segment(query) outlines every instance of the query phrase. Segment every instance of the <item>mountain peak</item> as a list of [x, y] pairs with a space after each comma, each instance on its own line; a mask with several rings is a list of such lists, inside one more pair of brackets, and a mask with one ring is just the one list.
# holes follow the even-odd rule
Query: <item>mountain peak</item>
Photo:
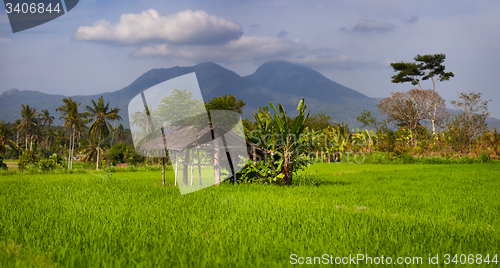
[[287, 94], [292, 94], [337, 104], [344, 103], [344, 99], [364, 99], [368, 97], [356, 91], [339, 84], [327, 78], [318, 72], [305, 66], [298, 65], [285, 61], [271, 61], [263, 64], [256, 70], [254, 74], [247, 76], [246, 78], [257, 84], [272, 90]]
[[195, 67], [219, 67], [223, 68], [223, 67], [215, 63], [208, 61], [209, 62], [205, 62], [197, 64]]
[[1, 95], [3, 95], [7, 96], [15, 94], [20, 92], [17, 88], [13, 88], [13, 89], [6, 91]]

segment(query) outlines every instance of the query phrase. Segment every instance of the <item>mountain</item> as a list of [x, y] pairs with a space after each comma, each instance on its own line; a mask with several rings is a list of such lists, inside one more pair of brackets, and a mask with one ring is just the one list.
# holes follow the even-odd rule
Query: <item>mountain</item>
[[348, 100], [359, 100], [366, 99], [366, 96], [356, 91], [346, 87], [328, 79], [318, 72], [306, 67], [289, 63], [284, 61], [274, 61], [265, 63], [258, 68], [254, 74], [244, 77], [259, 85], [278, 92], [291, 95], [298, 95], [334, 104], [341, 104]]
[[[252, 118], [252, 113], [256, 112], [258, 107], [268, 106], [269, 100], [276, 104], [282, 104], [290, 117], [298, 114], [296, 107], [302, 97], [306, 99], [307, 110], [313, 113], [320, 111], [327, 112], [337, 122], [347, 122], [351, 128], [359, 126], [356, 117], [360, 115], [363, 110], [371, 110], [376, 117], [381, 118], [376, 109], [378, 99], [370, 98], [354, 90], [330, 80], [319, 73], [309, 68], [281, 61], [266, 63], [259, 67], [254, 74], [244, 77], [240, 76], [234, 72], [214, 63], [208, 62], [189, 67], [178, 67], [153, 69], [143, 74], [128, 86], [120, 90], [94, 95], [85, 95], [71, 96], [75, 100], [81, 103], [81, 112], [91, 100], [103, 96], [105, 102], [110, 102], [111, 107], [118, 106], [121, 110], [120, 114], [124, 120], [124, 126], [128, 126], [127, 108], [130, 100], [145, 89], [165, 81], [188, 73], [195, 72], [205, 101], [215, 97], [232, 94], [246, 103], [243, 112], [243, 118]], [[67, 96], [47, 94], [35, 91], [21, 91], [13, 89], [0, 94], [0, 119], [11, 122], [20, 117], [21, 104], [28, 104], [39, 112], [43, 109], [49, 110], [56, 118], [56, 124], [61, 124], [62, 120], [57, 121], [60, 115], [55, 109], [63, 104], [62, 99]], [[494, 119], [496, 123], [500, 126], [500, 120]]]
[[[257, 84], [278, 93], [284, 94], [288, 96], [297, 96], [304, 97], [311, 112], [323, 111], [328, 113], [337, 122], [345, 122], [352, 126], [358, 126], [359, 124], [356, 120], [363, 110], [370, 110], [374, 116], [381, 118], [376, 108], [379, 99], [370, 98], [361, 93], [330, 80], [315, 70], [302, 66], [283, 61], [273, 61], [265, 63], [258, 68], [255, 73], [245, 77]], [[295, 109], [295, 107], [290, 108]]]

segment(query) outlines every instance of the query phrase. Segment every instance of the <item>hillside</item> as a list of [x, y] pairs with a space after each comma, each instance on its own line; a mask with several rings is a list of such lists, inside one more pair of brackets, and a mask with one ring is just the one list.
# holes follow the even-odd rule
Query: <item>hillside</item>
[[[356, 120], [363, 110], [371, 110], [375, 116], [381, 118], [375, 106], [378, 101], [328, 79], [315, 70], [305, 67], [281, 61], [267, 62], [259, 67], [254, 74], [244, 77], [240, 76], [234, 72], [214, 63], [208, 62], [188, 67], [178, 67], [153, 69], [143, 74], [128, 86], [120, 90], [94, 95], [85, 95], [72, 96], [73, 99], [81, 103], [81, 111], [93, 99], [97, 99], [101, 94], [112, 107], [117, 106], [121, 108], [121, 115], [124, 120], [124, 126], [128, 126], [127, 107], [130, 100], [142, 91], [161, 82], [192, 72], [196, 73], [202, 94], [205, 101], [225, 94], [232, 94], [246, 103], [242, 116], [250, 119], [257, 108], [268, 105], [269, 100], [276, 104], [282, 103], [289, 115], [293, 116], [297, 114], [296, 105], [303, 96], [306, 100], [306, 104], [310, 112], [326, 111], [337, 122], [346, 122], [352, 127], [356, 127], [360, 124]], [[65, 96], [47, 94], [35, 91], [20, 91], [15, 88], [0, 95], [0, 119], [11, 123], [20, 117], [21, 104], [28, 104], [37, 110], [48, 109], [56, 118], [56, 124], [61, 124], [58, 113], [54, 109], [62, 104], [62, 100]], [[500, 120], [489, 118], [490, 126], [500, 126]]]

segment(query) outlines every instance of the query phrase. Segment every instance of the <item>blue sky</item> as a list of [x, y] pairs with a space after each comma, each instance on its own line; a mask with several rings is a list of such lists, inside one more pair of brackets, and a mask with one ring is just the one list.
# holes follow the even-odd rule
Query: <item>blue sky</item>
[[[51, 94], [86, 95], [122, 89], [149, 69], [193, 65], [206, 61], [212, 61], [245, 76], [253, 73], [260, 64], [270, 60], [286, 60], [313, 68], [333, 80], [371, 97], [388, 97], [391, 92], [411, 90], [411, 84], [392, 84], [390, 77], [394, 74], [388, 63], [400, 61], [411, 61], [416, 54], [446, 53], [447, 58], [445, 62], [446, 70], [454, 72], [455, 77], [446, 82], [438, 83], [436, 89], [447, 100], [457, 99], [458, 92], [482, 92], [485, 99], [492, 99], [489, 108], [492, 116], [500, 118], [500, 91], [496, 80], [500, 54], [498, 50], [500, 38], [500, 1], [402, 1], [397, 0], [301, 1], [282, 0], [270, 1], [106, 1], [82, 0], [75, 8], [60, 18], [34, 28], [13, 35], [4, 8], [0, 9], [0, 93], [15, 88], [22, 90], [36, 90]], [[432, 84], [424, 82], [422, 87], [430, 88]]]

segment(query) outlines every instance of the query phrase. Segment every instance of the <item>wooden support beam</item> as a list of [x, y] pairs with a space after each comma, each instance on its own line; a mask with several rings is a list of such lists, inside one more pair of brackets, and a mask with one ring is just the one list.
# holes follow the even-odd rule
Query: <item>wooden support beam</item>
[[174, 185], [177, 186], [177, 181], [178, 165], [178, 152], [176, 152], [175, 155], [175, 170]]
[[194, 185], [193, 184], [194, 176], [194, 151], [191, 158], [192, 159], [191, 164], [191, 181], [190, 186]]
[[199, 179], [199, 184], [201, 187], [202, 183], [201, 168], [200, 152], [198, 151], [200, 151], [198, 147], [197, 152], [198, 163]]
[[162, 157], [162, 185], [165, 186], [165, 157]]
[[190, 150], [185, 150], [183, 165], [183, 186], [188, 186], [188, 174], [189, 158]]

